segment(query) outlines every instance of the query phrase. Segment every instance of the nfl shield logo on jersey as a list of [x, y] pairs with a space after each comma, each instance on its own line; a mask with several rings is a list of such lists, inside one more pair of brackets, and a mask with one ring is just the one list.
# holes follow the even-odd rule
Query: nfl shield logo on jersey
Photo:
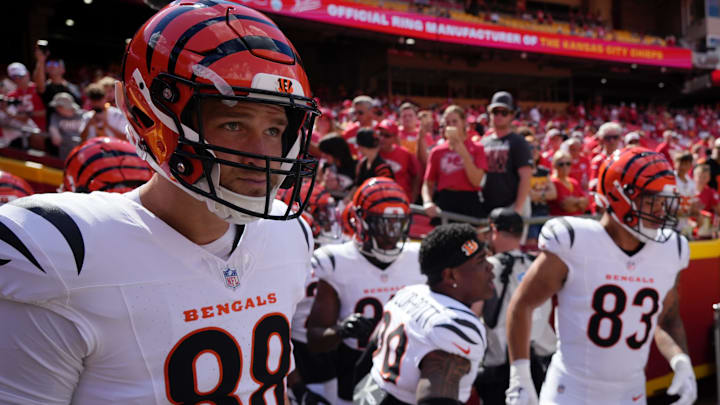
[[223, 273], [226, 287], [230, 288], [234, 290], [235, 289], [239, 286], [240, 282], [239, 281], [239, 277], [236, 270], [228, 268], [229, 269], [224, 270]]

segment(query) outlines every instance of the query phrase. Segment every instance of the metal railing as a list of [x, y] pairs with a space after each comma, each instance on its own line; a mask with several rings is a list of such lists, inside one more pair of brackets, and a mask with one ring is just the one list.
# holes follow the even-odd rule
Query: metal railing
[[[477, 226], [486, 226], [489, 222], [487, 218], [480, 218], [469, 216], [447, 211], [439, 211], [438, 217], [440, 218], [442, 224], [446, 224], [451, 221], [462, 222]], [[523, 218], [524, 223], [527, 225], [543, 224], [556, 216], [536, 216], [534, 217]], [[426, 215], [422, 206], [414, 204], [410, 204], [411, 212], [418, 215]], [[593, 218], [599, 219], [600, 215], [579, 215], [576, 217]]]

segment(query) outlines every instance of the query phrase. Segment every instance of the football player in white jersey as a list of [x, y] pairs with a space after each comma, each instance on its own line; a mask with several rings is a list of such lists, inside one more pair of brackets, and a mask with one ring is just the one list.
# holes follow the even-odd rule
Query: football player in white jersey
[[14, 404], [177, 404], [181, 403], [250, 404], [285, 404], [285, 376], [293, 369], [289, 325], [297, 302], [301, 299], [313, 243], [309, 231], [283, 203], [274, 201], [278, 188], [290, 186], [299, 191], [302, 180], [314, 178], [315, 162], [305, 156], [315, 115], [319, 113], [295, 49], [273, 22], [260, 13], [230, 1], [187, 1], [171, 3], [144, 24], [126, 47], [123, 80], [116, 88], [116, 99], [129, 120], [128, 135], [138, 153], [156, 172], [148, 183], [127, 194], [107, 193], [37, 195], [0, 207], [0, 318], [7, 327], [0, 328], [0, 402]]
[[697, 387], [678, 306], [677, 277], [690, 261], [688, 241], [676, 232], [678, 200], [672, 168], [663, 155], [638, 147], [615, 152], [600, 167], [597, 190], [598, 201], [606, 209], [600, 221], [565, 216], [547, 222], [541, 232], [539, 244], [541, 251], [511, 299], [507, 319], [507, 331], [511, 363], [510, 382], [506, 398], [507, 404], [537, 404], [538, 400], [530, 375], [528, 358], [532, 310], [557, 293], [556, 329], [558, 336], [558, 349], [552, 359], [539, 399], [541, 404], [645, 404], [645, 368], [652, 338], [675, 372], [668, 394], [679, 394], [678, 405], [692, 404], [697, 396]]
[[474, 303], [492, 297], [494, 289], [492, 267], [488, 261], [484, 242], [478, 241], [476, 229], [467, 224], [450, 224], [436, 227], [423, 239], [419, 254], [420, 267], [428, 279], [427, 283], [405, 287], [385, 305], [381, 321], [374, 333], [373, 339], [377, 347], [374, 352], [371, 372], [356, 386], [354, 400], [355, 405], [392, 405], [396, 404], [447, 405], [463, 404], [469, 399], [473, 383], [486, 350], [486, 331], [484, 325], [469, 307]]
[[419, 243], [406, 243], [409, 229], [409, 202], [403, 189], [392, 179], [381, 177], [367, 179], [354, 194], [353, 203], [355, 214], [356, 231], [354, 240], [340, 245], [323, 246], [314, 253], [318, 261], [318, 275], [320, 279], [314, 304], [308, 319], [308, 347], [314, 351], [338, 350], [338, 397], [344, 401], [352, 401], [352, 394], [355, 383], [354, 376], [355, 364], [367, 346], [370, 334], [382, 315], [382, 306], [404, 286], [425, 282], [425, 276], [421, 274], [418, 262]]

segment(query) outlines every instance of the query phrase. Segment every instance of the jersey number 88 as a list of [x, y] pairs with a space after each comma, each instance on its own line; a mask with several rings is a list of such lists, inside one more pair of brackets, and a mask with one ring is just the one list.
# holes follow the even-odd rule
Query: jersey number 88
[[[167, 357], [165, 364], [166, 394], [172, 404], [182, 404], [213, 403], [217, 405], [240, 405], [241, 401], [234, 393], [238, 386], [242, 374], [243, 358], [241, 349], [234, 337], [223, 329], [211, 327], [193, 331], [181, 339]], [[253, 329], [250, 372], [252, 379], [261, 386], [250, 396], [249, 405], [265, 405], [264, 395], [268, 390], [273, 389], [277, 404], [284, 404], [285, 389], [283, 380], [290, 368], [290, 326], [284, 315], [277, 313], [267, 315], [258, 321]], [[197, 388], [196, 363], [199, 356], [206, 353], [216, 356], [219, 367], [219, 382], [210, 392], [199, 392]], [[282, 346], [278, 366], [272, 370], [268, 364], [270, 352], [269, 341], [274, 336], [278, 337]]]

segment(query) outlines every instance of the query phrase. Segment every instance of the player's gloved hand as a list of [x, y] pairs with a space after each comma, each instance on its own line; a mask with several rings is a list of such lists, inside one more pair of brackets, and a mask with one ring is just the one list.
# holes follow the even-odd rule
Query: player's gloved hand
[[531, 375], [529, 359], [520, 359], [513, 362], [510, 366], [510, 378], [509, 387], [506, 392], [506, 405], [538, 405], [538, 397]]
[[694, 403], [697, 398], [697, 386], [696, 379], [690, 359], [688, 355], [682, 353], [674, 356], [670, 361], [671, 367], [675, 373], [671, 384], [667, 391], [667, 395], [680, 395], [679, 399], [670, 405], [689, 405]]
[[320, 395], [310, 390], [303, 384], [295, 384], [291, 389], [289, 398], [294, 405], [331, 405], [329, 401]]
[[341, 338], [353, 338], [364, 339], [368, 338], [374, 329], [375, 325], [374, 321], [372, 319], [364, 317], [359, 313], [353, 313], [344, 319], [339, 326], [339, 333]]

